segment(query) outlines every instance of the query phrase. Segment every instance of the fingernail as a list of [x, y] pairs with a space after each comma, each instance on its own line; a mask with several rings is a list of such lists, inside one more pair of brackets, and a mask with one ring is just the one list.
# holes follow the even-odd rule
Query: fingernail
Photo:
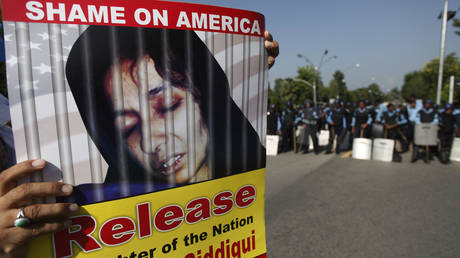
[[36, 168], [40, 168], [44, 167], [44, 166], [46, 163], [46, 161], [42, 159], [38, 159], [34, 161], [31, 164], [32, 166]]
[[63, 191], [61, 192], [68, 193], [72, 192], [73, 187], [71, 186], [73, 185], [66, 184], [64, 185], [63, 185], [61, 189]]
[[69, 210], [73, 212], [77, 211], [79, 207], [78, 206], [77, 204], [72, 204], [69, 206]]

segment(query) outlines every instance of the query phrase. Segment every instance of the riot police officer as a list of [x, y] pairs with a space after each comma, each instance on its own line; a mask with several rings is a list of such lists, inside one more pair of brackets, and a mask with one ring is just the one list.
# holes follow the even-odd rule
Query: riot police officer
[[442, 163], [447, 164], [449, 163], [449, 159], [454, 135], [455, 123], [455, 117], [453, 113], [455, 107], [451, 104], [446, 104], [442, 112], [439, 116], [439, 126], [440, 128], [439, 133], [439, 137], [441, 145], [441, 151], [439, 154], [439, 158]]
[[[407, 139], [401, 130], [400, 126], [407, 124], [407, 120], [405, 116], [397, 110], [396, 110], [394, 105], [390, 103], [387, 106], [387, 110], [382, 113], [381, 117], [381, 121], [384, 125], [385, 129], [385, 134], [384, 132], [385, 137], [396, 141], [399, 138], [401, 138], [402, 152], [407, 151], [408, 147]], [[393, 161], [401, 162], [401, 158], [398, 152], [394, 149], [393, 156]]]
[[319, 129], [322, 130], [327, 130], [327, 117], [329, 113], [330, 109], [329, 104], [326, 102], [324, 102], [321, 106], [321, 108], [319, 114], [320, 117], [319, 122]]
[[[425, 100], [423, 106], [424, 104], [424, 107], [418, 111], [416, 118], [416, 124], [427, 123], [439, 124], [438, 123], [438, 115], [434, 109], [433, 106], [433, 101], [431, 100]], [[417, 146], [414, 142], [414, 146], [412, 158], [411, 162], [415, 162], [418, 160], [419, 156], [419, 146]], [[427, 155], [425, 155], [425, 162], [428, 163], [431, 158], [431, 152]]]
[[296, 111], [293, 107], [292, 101], [288, 101], [286, 104], [286, 109], [282, 112], [281, 119], [282, 123], [281, 130], [282, 138], [281, 149], [283, 152], [287, 152], [293, 148], [293, 139], [294, 135], [293, 132], [295, 123], [296, 115]]
[[408, 120], [409, 120], [407, 132], [407, 136], [409, 143], [412, 143], [414, 139], [414, 132], [417, 114], [418, 113], [421, 108], [422, 110], [423, 105], [420, 100], [416, 100], [415, 95], [411, 95], [409, 99], [409, 103], [407, 107]]
[[372, 122], [372, 116], [370, 110], [366, 108], [366, 105], [364, 100], [360, 100], [359, 102], [359, 106], [354, 112], [351, 124], [352, 128], [352, 133], [354, 138], [369, 138], [369, 132], [370, 126]]
[[281, 127], [281, 123], [279, 115], [274, 104], [272, 104], [267, 114], [267, 135], [274, 135], [279, 134], [279, 131]]
[[327, 121], [329, 126], [329, 142], [327, 148], [326, 154], [332, 153], [332, 149], [333, 143], [335, 138], [337, 138], [335, 151], [338, 155], [340, 151], [340, 145], [346, 133], [347, 123], [345, 115], [345, 111], [341, 107], [341, 100], [336, 100], [333, 107], [330, 111], [327, 117]]
[[303, 153], [308, 153], [310, 143], [309, 142], [309, 138], [311, 137], [313, 144], [315, 154], [319, 154], [319, 148], [317, 135], [318, 127], [318, 121], [319, 117], [316, 109], [312, 105], [311, 100], [306, 100], [304, 109], [302, 115], [302, 126], [304, 127], [304, 131], [303, 136], [300, 143], [302, 145]]
[[458, 105], [457, 108], [454, 109], [453, 114], [455, 118], [456, 135], [456, 137], [460, 137], [460, 108]]

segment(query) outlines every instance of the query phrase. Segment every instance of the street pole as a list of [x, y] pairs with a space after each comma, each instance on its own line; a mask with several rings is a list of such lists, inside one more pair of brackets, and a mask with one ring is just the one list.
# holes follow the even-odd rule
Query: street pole
[[445, 39], [446, 35], [447, 19], [448, 5], [448, 1], [446, 0], [443, 12], [442, 30], [441, 37], [441, 51], [440, 56], [439, 73], [438, 78], [437, 93], [437, 97], [436, 102], [439, 106], [441, 102], [441, 92], [442, 88], [443, 70], [444, 61], [445, 45]]
[[452, 104], [453, 104], [454, 91], [454, 87], [455, 77], [453, 76], [451, 76], [450, 79], [449, 97], [449, 103]]
[[317, 103], [316, 88], [316, 77], [313, 83], [313, 98], [315, 110], [317, 107]]
[[316, 80], [313, 81], [313, 84], [311, 84], [307, 81], [302, 79], [296, 78], [295, 77], [294, 81], [302, 82], [303, 83], [311, 87], [312, 87], [313, 91], [313, 96], [314, 106], [316, 107], [317, 103], [316, 105]]

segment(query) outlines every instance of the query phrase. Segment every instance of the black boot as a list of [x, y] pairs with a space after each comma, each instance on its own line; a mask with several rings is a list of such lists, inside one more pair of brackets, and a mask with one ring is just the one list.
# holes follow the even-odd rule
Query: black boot
[[303, 147], [303, 154], [307, 154], [309, 151], [309, 146], [305, 145]]
[[402, 162], [402, 158], [398, 152], [394, 151], [393, 158], [393, 162]]

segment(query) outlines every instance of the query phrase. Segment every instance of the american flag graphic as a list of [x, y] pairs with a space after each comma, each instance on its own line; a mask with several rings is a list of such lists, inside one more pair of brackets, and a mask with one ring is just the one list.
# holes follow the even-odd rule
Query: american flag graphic
[[[76, 185], [88, 183], [100, 183], [104, 182], [108, 165], [89, 136], [83, 122], [65, 76], [65, 66], [71, 47], [88, 26], [74, 25], [16, 22], [4, 22], [8, 87], [16, 153], [18, 162], [29, 159], [40, 158], [46, 159], [50, 164], [42, 175], [29, 179], [32, 181], [59, 180]], [[265, 147], [267, 97], [268, 90], [266, 56], [263, 37], [212, 32], [196, 31], [200, 39], [204, 42], [226, 74], [229, 82], [231, 96], [258, 134]]]

